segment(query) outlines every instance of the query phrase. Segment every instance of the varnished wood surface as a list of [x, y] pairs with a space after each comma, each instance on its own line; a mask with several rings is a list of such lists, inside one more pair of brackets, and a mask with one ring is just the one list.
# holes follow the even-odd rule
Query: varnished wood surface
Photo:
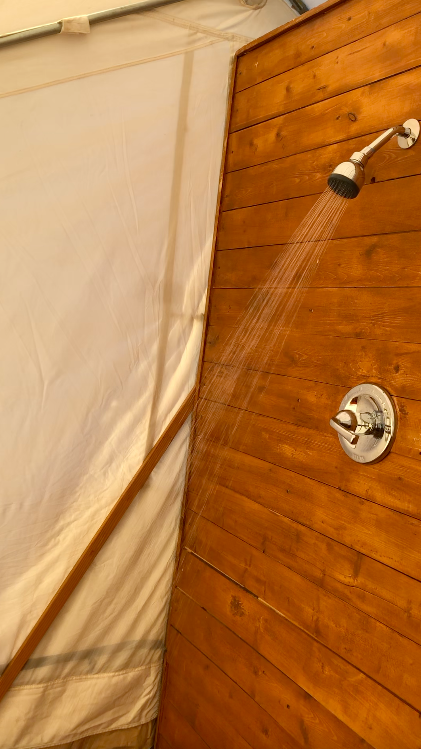
[[385, 130], [393, 124], [399, 124], [411, 117], [416, 117], [420, 107], [420, 96], [421, 68], [411, 70], [315, 104], [310, 102], [307, 107], [286, 114], [231, 134], [228, 143], [227, 171], [243, 168], [310, 150], [363, 135], [369, 135], [380, 130]]
[[[361, 288], [319, 289], [308, 289], [301, 293], [297, 300], [298, 312], [287, 328], [295, 331], [306, 330], [308, 334], [322, 336], [326, 334], [346, 338], [358, 338], [421, 343], [421, 327], [418, 315], [421, 299], [421, 288], [366, 288]], [[253, 289], [217, 289], [212, 293], [209, 320], [211, 325], [234, 327], [239, 323], [253, 296]], [[276, 298], [277, 290], [272, 292]]]
[[419, 43], [420, 17], [410, 17], [380, 31], [374, 31], [368, 40], [364, 38], [277, 76], [237, 93], [234, 100], [231, 130], [235, 131], [298, 109], [349, 91], [416, 67], [421, 64], [421, 51]]
[[[217, 619], [254, 648], [349, 727], [376, 749], [418, 749], [421, 741], [421, 729], [419, 723], [419, 713], [362, 672], [291, 622], [248, 591], [219, 573], [190, 553], [184, 560], [179, 588]], [[226, 703], [221, 699], [221, 707]]]
[[[210, 749], [229, 749], [234, 746], [238, 749], [250, 749], [250, 745], [240, 734], [236, 729], [236, 725], [226, 719], [227, 710], [223, 711], [219, 709], [218, 690], [217, 669], [207, 678], [206, 667], [209, 663], [194, 663], [190, 655], [179, 651], [175, 630], [169, 629], [167, 640], [168, 652], [168, 676], [166, 693], [170, 698], [177, 711], [182, 717], [204, 741]], [[190, 670], [192, 678], [185, 678]], [[227, 698], [226, 692], [220, 696]]]
[[[259, 549], [255, 549], [226, 531], [208, 522], [201, 537], [198, 553], [232, 579], [236, 580], [250, 591], [273, 607], [306, 632], [413, 706], [420, 710], [421, 650], [418, 644], [408, 639], [329, 592], [321, 586], [275, 560]], [[244, 566], [243, 559], [249, 559], [249, 565]], [[205, 544], [206, 554], [200, 554]]]
[[[211, 401], [241, 408], [247, 403], [247, 411], [265, 416], [272, 417], [299, 426], [312, 427], [322, 434], [331, 435], [330, 416], [335, 414], [338, 405], [349, 390], [347, 387], [266, 373], [247, 370], [239, 370], [232, 367], [206, 365], [203, 372], [201, 388], [201, 397]], [[399, 398], [395, 398], [395, 406], [400, 425], [391, 451], [421, 461], [421, 401]]]
[[[307, 335], [305, 331], [289, 333], [281, 350], [273, 350], [265, 363], [265, 369], [274, 373], [345, 386], [349, 389], [359, 382], [372, 381], [382, 385], [394, 395], [412, 399], [421, 400], [421, 379], [418, 374], [421, 370], [421, 348], [420, 344], [401, 343], [371, 339], [342, 338], [328, 335]], [[205, 352], [206, 361], [214, 363], [226, 363], [224, 359], [224, 346], [233, 329], [211, 325], [208, 330], [207, 344]], [[244, 366], [254, 368], [261, 353], [261, 347], [259, 343], [248, 348]]]
[[[359, 137], [272, 161], [227, 173], [224, 184], [224, 190], [222, 198], [222, 210], [228, 210], [314, 194], [319, 194], [325, 189], [328, 176], [338, 164], [350, 158], [351, 154], [363, 148], [383, 132], [382, 131]], [[365, 169], [366, 184], [421, 174], [421, 157], [419, 149], [414, 148], [409, 152], [399, 147], [397, 139], [393, 139], [377, 153], [375, 159], [370, 160]]]
[[170, 749], [207, 749], [208, 745], [203, 740], [193, 729], [190, 725], [168, 700], [164, 705], [160, 728], [160, 735], [157, 742], [157, 748], [166, 749], [170, 746]]
[[231, 447], [334, 487], [339, 488], [400, 512], [421, 519], [421, 462], [392, 452], [382, 463], [366, 465], [352, 463], [352, 472], [349, 465], [349, 458], [341, 448], [336, 433], [324, 434], [318, 430], [317, 425], [299, 426], [271, 417], [262, 416], [226, 406], [214, 406], [203, 400], [199, 412], [206, 417], [211, 408], [212, 424], [210, 430], [210, 439], [225, 444], [229, 438]]
[[[421, 230], [421, 217], [419, 209], [419, 196], [421, 192], [421, 175], [367, 185], [357, 198], [351, 200], [332, 238], [342, 238], [417, 231]], [[308, 196], [224, 212], [221, 216], [217, 249], [232, 249], [286, 243], [316, 202], [316, 196]], [[311, 239], [320, 239], [320, 232], [316, 227]]]
[[[223, 747], [299, 747], [303, 749], [421, 749], [421, 302], [421, 145], [404, 152], [394, 139], [367, 164], [365, 188], [348, 207], [309, 284], [300, 292], [299, 309], [282, 347], [272, 327], [261, 341], [237, 332], [236, 347], [244, 356], [228, 361], [225, 347], [252, 297], [264, 283], [274, 261], [288, 251], [287, 242], [324, 189], [331, 169], [392, 125], [421, 115], [421, 8], [417, 0], [405, 4], [392, 0], [335, 0], [245, 48], [238, 60], [209, 304], [198, 401], [197, 436], [206, 422], [212, 425], [193, 460], [170, 625], [164, 707], [162, 741], [184, 742], [185, 749]], [[346, 391], [363, 381], [383, 385], [394, 398], [399, 428], [391, 452], [383, 462], [365, 466], [349, 461], [329, 423]]]
[[[221, 743], [217, 744], [214, 740], [208, 742], [212, 748], [220, 746], [228, 747], [246, 744], [256, 749], [272, 748], [274, 746], [280, 746], [286, 749], [298, 749], [299, 745], [260, 705], [223, 673], [223, 671], [175, 630], [170, 629], [168, 656], [170, 672], [174, 672], [174, 679], [179, 680], [183, 674], [188, 675], [189, 689], [197, 693], [196, 701], [202, 701], [206, 704], [216, 702], [215, 719], [223, 728], [224, 732], [220, 739]], [[234, 734], [235, 738], [232, 744], [229, 743], [230, 734]], [[188, 681], [183, 679], [182, 685]]]
[[174, 628], [210, 659], [277, 721], [281, 721], [288, 732], [301, 746], [303, 742], [315, 749], [367, 749], [368, 745], [312, 697], [243, 640], [178, 589], [174, 601], [171, 621]]
[[[314, 275], [310, 280], [310, 286], [323, 288], [364, 287], [375, 287], [385, 289], [391, 287], [421, 287], [421, 264], [419, 255], [421, 246], [421, 232], [407, 232], [388, 235], [375, 235], [364, 237], [355, 237], [329, 242]], [[213, 284], [213, 289], [228, 288], [248, 288], [255, 289], [264, 284], [275, 261], [284, 256], [288, 249], [284, 244], [233, 250], [219, 251], [216, 255]]]
[[157, 744], [156, 742], [157, 749], [172, 749], [171, 745], [163, 738], [162, 734], [160, 734], [157, 738]]
[[392, 0], [384, 0], [380, 3], [372, 3], [368, 6], [365, 0], [351, 0], [347, 2], [340, 2], [330, 9], [327, 18], [318, 8], [310, 19], [306, 14], [299, 19], [301, 25], [294, 29], [294, 33], [286, 33], [282, 37], [277, 36], [273, 39], [239, 57], [236, 91], [240, 91], [289, 70], [293, 69], [330, 52], [380, 30], [420, 11], [418, 0], [407, 0], [405, 6]]
[[[200, 556], [204, 555], [203, 545], [216, 537], [207, 520], [246, 542], [300, 575], [416, 643], [421, 644], [421, 583], [389, 566], [395, 564], [410, 572], [415, 570], [419, 578], [419, 562], [405, 558], [405, 547], [408, 543], [408, 532], [397, 513], [393, 515], [353, 496], [287, 473], [243, 454], [230, 453], [228, 466], [224, 466], [224, 476], [234, 473], [233, 466], [246, 466], [245, 476], [251, 476], [252, 486], [256, 484], [256, 475], [262, 474], [271, 493], [270, 501], [251, 499], [251, 486], [239, 486], [238, 491], [219, 485], [216, 495], [218, 502], [201, 503], [200, 494], [190, 494], [190, 506], [197, 512], [191, 516], [191, 525], [186, 528], [185, 545], [196, 551]], [[271, 475], [280, 476], [279, 491], [270, 483]], [[354, 533], [347, 532], [346, 523], [355, 519]], [[216, 562], [219, 547], [214, 545], [213, 558], [217, 567], [223, 562]], [[396, 519], [398, 528], [394, 539], [393, 523]], [[338, 519], [338, 506], [341, 506], [341, 517]], [[240, 575], [239, 581], [245, 584], [245, 578]], [[400, 544], [399, 535], [406, 540]], [[241, 575], [248, 575], [248, 567]], [[376, 557], [386, 562], [377, 562]]]

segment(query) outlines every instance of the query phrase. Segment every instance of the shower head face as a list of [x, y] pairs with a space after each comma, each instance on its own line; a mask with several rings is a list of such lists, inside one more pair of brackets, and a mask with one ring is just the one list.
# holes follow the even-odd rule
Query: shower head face
[[328, 184], [331, 190], [337, 194], [347, 199], [352, 199], [356, 198], [365, 182], [364, 170], [361, 165], [352, 161], [348, 161], [340, 164], [333, 171], [328, 178]]

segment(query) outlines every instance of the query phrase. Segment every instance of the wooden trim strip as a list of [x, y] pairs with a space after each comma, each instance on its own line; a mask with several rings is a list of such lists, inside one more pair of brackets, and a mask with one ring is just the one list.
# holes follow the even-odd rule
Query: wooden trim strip
[[43, 637], [98, 554], [122, 518], [137, 494], [143, 486], [176, 435], [192, 411], [195, 398], [195, 388], [193, 388], [150, 452], [129, 484], [123, 492], [102, 524], [79, 558], [19, 649], [13, 657], [0, 678], [0, 702]]

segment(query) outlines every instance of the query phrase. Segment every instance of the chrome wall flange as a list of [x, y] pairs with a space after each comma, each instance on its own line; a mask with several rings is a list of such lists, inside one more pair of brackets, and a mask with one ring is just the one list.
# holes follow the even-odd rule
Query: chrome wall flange
[[354, 461], [365, 464], [378, 462], [384, 458], [390, 450], [396, 434], [397, 422], [396, 412], [392, 398], [383, 388], [371, 383], [363, 383], [350, 390], [341, 402], [339, 411], [330, 421], [330, 425], [337, 431], [340, 443], [347, 455]]

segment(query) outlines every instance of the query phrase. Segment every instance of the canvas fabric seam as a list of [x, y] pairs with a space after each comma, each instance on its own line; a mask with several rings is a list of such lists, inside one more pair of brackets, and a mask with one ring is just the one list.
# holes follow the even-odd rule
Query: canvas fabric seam
[[131, 669], [126, 669], [114, 672], [105, 672], [97, 674], [88, 674], [75, 676], [71, 676], [61, 679], [45, 682], [40, 682], [36, 684], [30, 684], [13, 686], [8, 690], [11, 692], [23, 691], [24, 690], [34, 690], [41, 687], [45, 688], [45, 687], [79, 681], [81, 682], [89, 680], [121, 676], [121, 675], [130, 674], [143, 671], [147, 669], [153, 670], [153, 669], [161, 667], [162, 657], [159, 661], [151, 663]]
[[113, 66], [91, 71], [73, 76], [69, 76], [65, 78], [39, 84], [40, 85], [31, 86], [21, 89], [0, 94], [0, 99], [6, 98], [38, 90], [57, 85], [87, 78], [94, 76], [143, 64], [184, 54], [188, 52], [192, 52], [227, 40], [219, 39], [209, 39], [194, 46], [177, 50], [173, 52], [165, 53], [147, 58], [141, 58], [137, 60]]
[[157, 9], [147, 14], [172, 25], [176, 26], [200, 33], [209, 36], [215, 37], [222, 40], [231, 41], [235, 41], [247, 43], [252, 41], [252, 37], [244, 35], [237, 34], [233, 32], [227, 32], [210, 27], [196, 22], [183, 19], [161, 11]]

